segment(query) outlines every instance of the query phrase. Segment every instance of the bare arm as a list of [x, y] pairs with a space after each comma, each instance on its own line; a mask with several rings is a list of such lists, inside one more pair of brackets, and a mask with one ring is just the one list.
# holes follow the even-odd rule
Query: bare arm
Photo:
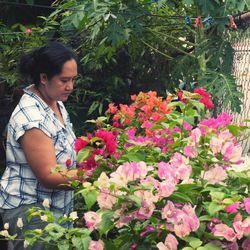
[[[68, 184], [69, 178], [75, 180], [80, 178], [77, 175], [77, 170], [70, 170], [62, 169], [62, 174], [58, 173], [52, 174], [51, 171], [57, 164], [55, 150], [53, 141], [40, 130], [35, 128], [26, 131], [24, 135], [19, 140], [22, 147], [28, 163], [37, 178], [46, 188], [50, 188], [69, 189], [69, 187], [61, 184]], [[70, 177], [63, 176], [64, 174]]]

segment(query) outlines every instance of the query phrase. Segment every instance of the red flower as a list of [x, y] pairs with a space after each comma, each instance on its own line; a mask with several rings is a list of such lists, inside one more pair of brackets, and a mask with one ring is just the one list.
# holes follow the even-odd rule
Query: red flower
[[115, 139], [116, 139], [114, 134], [111, 132], [104, 130], [100, 130], [95, 132], [95, 136], [101, 138], [105, 144], [106, 146], [106, 151], [108, 154], [109, 155], [114, 154], [116, 150], [116, 143]]
[[182, 91], [178, 91], [177, 96], [179, 97], [180, 101], [181, 101], [185, 103], [187, 102], [187, 98], [184, 98], [183, 96], [183, 92]]
[[78, 138], [75, 140], [74, 147], [75, 150], [78, 154], [78, 150], [79, 151], [83, 148], [85, 148], [88, 144], [88, 142], [80, 138]]
[[26, 28], [25, 31], [26, 34], [31, 34], [33, 32], [31, 28]]
[[205, 98], [210, 99], [211, 97], [212, 96], [201, 87], [200, 88], [196, 88], [194, 91], [194, 93], [196, 93], [200, 95]]
[[211, 99], [211, 97], [210, 93], [206, 92], [203, 88], [199, 87], [201, 88], [196, 88], [194, 91], [194, 93], [196, 93], [200, 95], [201, 97], [199, 101], [204, 104], [205, 107], [209, 109], [214, 107], [214, 105]]
[[205, 107], [209, 109], [214, 107], [214, 106], [213, 102], [209, 99], [203, 98], [202, 97], [199, 101], [204, 104]]
[[66, 162], [66, 166], [68, 169], [71, 165], [71, 159], [67, 159]]
[[117, 107], [112, 103], [110, 103], [108, 107], [108, 108], [107, 112], [113, 114], [115, 114], [117, 111]]

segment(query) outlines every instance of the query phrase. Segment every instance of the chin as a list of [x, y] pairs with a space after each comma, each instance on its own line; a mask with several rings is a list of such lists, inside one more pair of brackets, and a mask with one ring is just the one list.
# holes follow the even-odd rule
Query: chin
[[59, 101], [60, 101], [64, 102], [68, 100], [68, 96], [64, 96], [60, 98]]

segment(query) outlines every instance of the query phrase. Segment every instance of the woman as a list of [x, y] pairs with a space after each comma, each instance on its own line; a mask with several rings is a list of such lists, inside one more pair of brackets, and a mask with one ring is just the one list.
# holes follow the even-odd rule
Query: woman
[[[44, 200], [49, 201], [50, 209], [56, 217], [72, 212], [73, 206], [73, 191], [67, 186], [69, 179], [73, 180], [78, 179], [76, 170], [66, 170], [65, 162], [72, 164], [68, 167], [74, 167], [76, 162], [74, 149], [74, 145], [75, 136], [69, 118], [68, 114], [63, 104], [68, 98], [73, 89], [74, 84], [74, 80], [77, 75], [77, 60], [75, 55], [70, 49], [59, 43], [50, 43], [49, 45], [38, 48], [27, 54], [22, 57], [20, 63], [20, 73], [33, 83], [24, 90], [24, 94], [11, 116], [8, 126], [7, 142], [6, 147], [6, 160], [7, 164], [6, 169], [0, 181], [0, 208], [2, 208], [2, 217], [4, 223], [9, 223], [9, 234], [18, 234], [18, 237], [22, 237], [22, 232], [17, 226], [18, 217], [23, 219], [23, 230], [38, 228], [42, 228], [44, 223], [37, 219], [27, 223], [25, 216], [25, 211], [32, 206], [42, 206]], [[51, 174], [51, 170], [59, 163], [62, 167], [62, 173]], [[18, 250], [23, 249], [23, 242], [17, 241], [13, 241], [14, 249]], [[44, 246], [35, 245], [34, 249], [44, 249]], [[65, 173], [69, 177], [64, 177]]]

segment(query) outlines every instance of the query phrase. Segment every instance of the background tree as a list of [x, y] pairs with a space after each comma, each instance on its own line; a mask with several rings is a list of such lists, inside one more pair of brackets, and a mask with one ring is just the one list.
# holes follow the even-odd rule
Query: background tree
[[[82, 121], [86, 120], [86, 115], [92, 115], [101, 114], [106, 108], [107, 102], [124, 103], [129, 102], [129, 96], [140, 91], [155, 90], [160, 94], [178, 87], [187, 89], [202, 86], [212, 93], [217, 109], [221, 108], [219, 104], [230, 106], [233, 111], [240, 111], [240, 95], [232, 75], [233, 51], [231, 44], [232, 37], [236, 36], [237, 32], [230, 21], [230, 15], [237, 15], [249, 9], [249, 3], [245, 1], [223, 1], [213, 0], [209, 1], [187, 0], [178, 1], [170, 0], [113, 0], [107, 1], [87, 0], [83, 1], [69, 0], [57, 0], [52, 5], [51, 13], [40, 18], [32, 28], [33, 32], [29, 34], [24, 33], [14, 39], [4, 35], [2, 46], [6, 46], [6, 39], [13, 39], [13, 44], [3, 51], [10, 53], [9, 58], [3, 52], [0, 56], [7, 62], [1, 64], [0, 69], [2, 79], [10, 84], [18, 84], [17, 77], [14, 72], [17, 58], [21, 54], [35, 45], [39, 45], [51, 40], [60, 40], [73, 46], [78, 53], [81, 60], [82, 76], [77, 82], [77, 87], [68, 106], [72, 114], [76, 112]], [[25, 31], [25, 27], [17, 24], [10, 28]], [[82, 127], [83, 121], [78, 124]], [[200, 15], [201, 19], [197, 19]]]

